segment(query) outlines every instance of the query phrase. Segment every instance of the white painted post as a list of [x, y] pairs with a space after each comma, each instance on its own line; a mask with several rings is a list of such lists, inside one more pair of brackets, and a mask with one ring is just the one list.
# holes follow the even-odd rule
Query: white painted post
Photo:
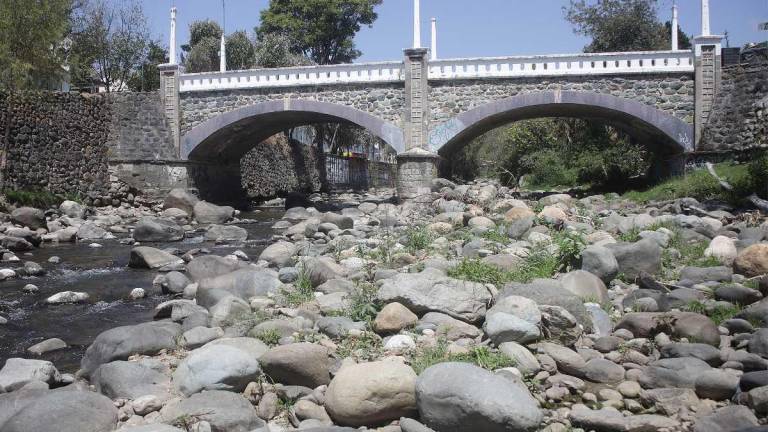
[[431, 22], [431, 60], [437, 60], [437, 19], [432, 17]]
[[414, 0], [414, 8], [413, 31], [413, 48], [421, 48], [420, 13], [420, 0]]
[[678, 5], [674, 1], [672, 12], [672, 22], [671, 37], [672, 45], [671, 50], [675, 51], [679, 50], [678, 30], [679, 26]]
[[710, 27], [710, 13], [709, 0], [701, 0], [702, 13], [701, 17], [702, 23], [701, 22], [702, 29], [702, 36], [711, 36]]
[[177, 64], [176, 53], [176, 15], [177, 11], [176, 7], [171, 7], [171, 23], [170, 30], [169, 53], [169, 64]]
[[220, 48], [220, 72], [226, 72], [227, 68], [226, 67], [226, 50], [225, 52], [226, 46], [225, 37], [223, 33], [221, 37]]

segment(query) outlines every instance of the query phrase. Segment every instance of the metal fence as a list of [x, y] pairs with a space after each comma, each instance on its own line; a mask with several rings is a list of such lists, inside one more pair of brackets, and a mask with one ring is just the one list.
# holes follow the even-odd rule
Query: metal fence
[[325, 158], [326, 176], [328, 183], [332, 189], [340, 190], [342, 189], [365, 190], [372, 188], [391, 188], [395, 187], [395, 181], [396, 165], [390, 163], [371, 161], [361, 158], [347, 157], [329, 154], [325, 154]]

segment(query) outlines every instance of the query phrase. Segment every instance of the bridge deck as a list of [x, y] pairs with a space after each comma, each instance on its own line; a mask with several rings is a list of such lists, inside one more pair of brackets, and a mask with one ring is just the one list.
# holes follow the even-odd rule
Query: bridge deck
[[[582, 54], [453, 59], [429, 61], [429, 80], [440, 80], [545, 77], [565, 76], [694, 73], [694, 53], [690, 51], [655, 51], [651, 52], [637, 52]], [[378, 84], [404, 82], [403, 61], [386, 62], [297, 67], [186, 74], [180, 76], [180, 92], [190, 92], [320, 85], [361, 84], [365, 83]]]

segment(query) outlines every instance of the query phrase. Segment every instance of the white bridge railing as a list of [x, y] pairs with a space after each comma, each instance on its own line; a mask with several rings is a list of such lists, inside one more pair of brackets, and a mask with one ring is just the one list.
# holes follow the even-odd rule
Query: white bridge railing
[[[429, 62], [429, 80], [469, 79], [593, 75], [669, 73], [692, 73], [694, 69], [694, 55], [692, 51], [656, 51], [644, 52], [556, 55], [434, 60]], [[368, 63], [264, 69], [186, 74], [180, 75], [180, 91], [184, 92], [286, 87], [312, 85], [401, 82], [405, 79], [403, 62]]]

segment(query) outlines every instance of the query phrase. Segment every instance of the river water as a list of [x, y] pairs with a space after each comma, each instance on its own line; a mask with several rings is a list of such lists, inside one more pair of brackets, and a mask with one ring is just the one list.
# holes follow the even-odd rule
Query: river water
[[[60, 338], [68, 344], [69, 348], [45, 354], [40, 358], [52, 361], [62, 372], [76, 372], [85, 350], [99, 333], [114, 327], [152, 321], [154, 306], [171, 298], [152, 288], [152, 281], [158, 273], [154, 271], [127, 268], [131, 246], [122, 245], [116, 240], [99, 241], [100, 248], [89, 247], [88, 243], [51, 245], [44, 244], [29, 255], [19, 255], [22, 261], [34, 261], [46, 268], [46, 275], [38, 277], [26, 277], [0, 282], [0, 314], [8, 319], [8, 324], [0, 327], [0, 365], [4, 364], [6, 359], [14, 357], [35, 358], [25, 349], [48, 338]], [[249, 241], [243, 245], [218, 245], [203, 241], [203, 232], [181, 242], [146, 244], [161, 249], [169, 247], [184, 251], [196, 248], [206, 248], [216, 255], [227, 255], [239, 249], [255, 260], [273, 234], [271, 225], [285, 213], [282, 209], [265, 208], [258, 212], [244, 212], [239, 216], [256, 222], [239, 225], [249, 231]], [[46, 305], [45, 298], [62, 291], [87, 292], [90, 296], [88, 303], [61, 305]], [[133, 288], [144, 288], [148, 294], [146, 298], [136, 301], [130, 299], [129, 294]], [[27, 284], [35, 284], [41, 291], [36, 294], [24, 294], [21, 289]], [[59, 264], [48, 263], [48, 258], [56, 255], [62, 259]], [[3, 265], [2, 268], [20, 267]]]

